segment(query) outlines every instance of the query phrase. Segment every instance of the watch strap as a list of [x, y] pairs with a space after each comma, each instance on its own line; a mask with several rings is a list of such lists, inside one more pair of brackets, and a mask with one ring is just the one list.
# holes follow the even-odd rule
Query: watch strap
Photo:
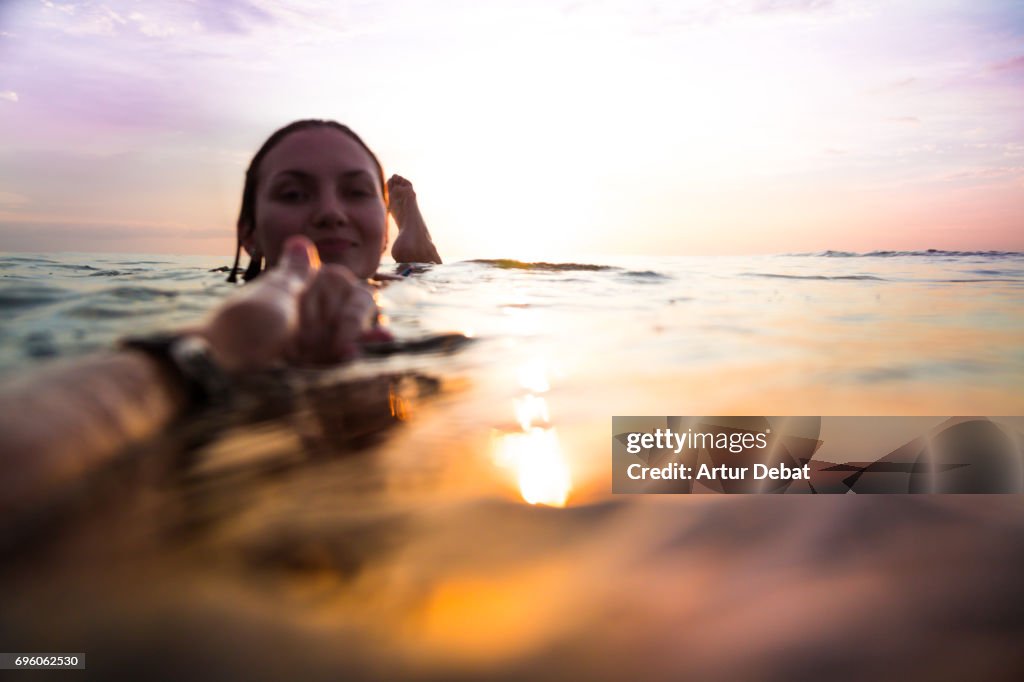
[[160, 333], [151, 335], [123, 338], [118, 345], [122, 348], [139, 351], [151, 358], [177, 380], [185, 392], [190, 410], [198, 410], [213, 404], [225, 402], [231, 395], [231, 383], [228, 376], [213, 358], [206, 340], [195, 334]]

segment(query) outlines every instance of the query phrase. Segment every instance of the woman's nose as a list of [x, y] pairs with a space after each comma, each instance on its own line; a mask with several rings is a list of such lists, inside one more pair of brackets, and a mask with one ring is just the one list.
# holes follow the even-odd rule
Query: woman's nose
[[324, 197], [318, 202], [314, 219], [315, 227], [328, 228], [340, 225], [345, 225], [348, 221], [346, 209], [343, 201], [332, 194]]

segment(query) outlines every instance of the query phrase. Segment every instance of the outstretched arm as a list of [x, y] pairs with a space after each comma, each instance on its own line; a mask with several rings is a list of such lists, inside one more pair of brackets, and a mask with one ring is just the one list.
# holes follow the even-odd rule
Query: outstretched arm
[[392, 247], [392, 256], [398, 263], [434, 263], [438, 264], [442, 262], [419, 208], [415, 192], [410, 181], [398, 175], [394, 175], [388, 180], [389, 210], [399, 229], [399, 234]]
[[0, 394], [0, 461], [4, 479], [0, 494], [0, 509], [18, 507], [79, 476], [106, 460], [108, 454], [149, 435], [166, 424], [184, 407], [186, 400], [184, 389], [153, 360], [137, 350], [107, 353], [68, 363], [60, 363], [4, 386]]
[[[0, 511], [27, 506], [106, 461], [127, 446], [151, 436], [187, 409], [189, 395], [181, 376], [140, 350], [122, 350], [51, 366], [0, 386]], [[203, 339], [217, 365], [227, 373], [264, 368], [280, 363], [317, 364], [336, 362], [351, 357], [376, 315], [372, 295], [342, 266], [321, 266], [314, 245], [300, 236], [289, 241], [280, 265], [218, 307], [207, 321], [189, 333]]]

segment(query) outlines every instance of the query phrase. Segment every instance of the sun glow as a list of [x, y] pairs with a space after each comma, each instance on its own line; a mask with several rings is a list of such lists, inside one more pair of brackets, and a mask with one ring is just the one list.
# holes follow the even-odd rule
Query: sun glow
[[565, 506], [571, 487], [569, 471], [555, 429], [534, 427], [527, 432], [504, 434], [500, 441], [498, 459], [511, 463], [517, 474], [517, 481], [522, 498], [528, 503], [559, 507]]
[[498, 433], [494, 442], [492, 457], [497, 466], [514, 471], [520, 494], [527, 503], [561, 507], [566, 505], [572, 485], [568, 464], [555, 429], [552, 425], [547, 399], [541, 395], [550, 389], [546, 364], [539, 360], [531, 360], [518, 367], [517, 378], [525, 393], [512, 401], [518, 428]]
[[[427, 220], [456, 236], [452, 243], [474, 257], [502, 257], [541, 260], [604, 252], [660, 253], [686, 251], [685, 245], [701, 241], [721, 247], [720, 236], [696, 228], [708, 225], [739, 227], [756, 234], [757, 223], [734, 197], [764, 185], [764, 178], [780, 172], [798, 172], [821, 160], [821, 149], [835, 143], [830, 125], [844, 135], [850, 125], [828, 107], [836, 93], [834, 76], [823, 66], [806, 65], [795, 77], [790, 69], [768, 69], [748, 55], [770, 53], [784, 63], [799, 56], [799, 50], [773, 35], [765, 37], [757, 24], [736, 23], [713, 33], [692, 28], [684, 42], [631, 34], [610, 17], [590, 16], [587, 31], [560, 31], [557, 18], [551, 32], [532, 35], [529, 53], [500, 41], [474, 45], [480, 58], [451, 64], [450, 82], [436, 91], [417, 93], [424, 98], [451, 100], [454, 106], [420, 112], [416, 125], [424, 135], [445, 131], [445, 154], [394, 162], [413, 165], [409, 172], [418, 174]], [[521, 83], [530, 97], [514, 97], [512, 83]]]
[[[201, 3], [169, 3], [139, 19], [132, 0], [91, 3], [24, 3], [10, 16], [0, 97], [1, 143], [0, 241], [6, 249], [230, 253], [243, 168], [267, 134], [288, 121], [308, 117], [336, 118], [354, 127], [376, 152], [386, 168], [414, 181], [426, 219], [445, 261], [474, 258], [569, 259], [584, 254], [695, 254], [934, 248], [1019, 250], [1022, 172], [1019, 17], [1013, 3], [927, 2], [736, 2], [464, 3], [360, 3], [358, 10], [312, 0], [301, 14], [263, 2], [259, 21], [243, 21], [226, 33], [209, 24]], [[113, 25], [111, 13], [136, 18]], [[949, 59], [948, 45], [962, 46], [956, 59]], [[75, 44], [73, 60], [64, 46], [69, 35]], [[159, 79], [182, 89], [154, 87]]]

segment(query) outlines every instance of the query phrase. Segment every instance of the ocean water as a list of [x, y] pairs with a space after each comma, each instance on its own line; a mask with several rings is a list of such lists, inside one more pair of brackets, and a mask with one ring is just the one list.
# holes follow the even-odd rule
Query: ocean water
[[[869, 675], [929, 679], [966, 672], [981, 679], [1019, 679], [1019, 633], [1024, 631], [1024, 499], [1020, 496], [612, 496], [609, 442], [611, 415], [1024, 415], [1024, 255], [1017, 253], [889, 252], [866, 254], [827, 252], [758, 257], [614, 258], [575, 263], [463, 262], [441, 265], [380, 291], [380, 305], [399, 339], [414, 340], [452, 331], [473, 337], [469, 345], [362, 360], [340, 367], [241, 378], [237, 404], [187, 421], [132, 449], [41, 509], [0, 525], [7, 560], [0, 563], [0, 639], [37, 651], [87, 651], [91, 676], [101, 679], [146, 675], [155, 657], [165, 657], [169, 677], [346, 679], [622, 679], [642, 670], [648, 678], [855, 679]], [[0, 258], [0, 372], [10, 378], [47, 363], [108, 347], [121, 335], [173, 328], [193, 322], [233, 291], [213, 258], [6, 254]]]
[[[806, 413], [853, 414], [1022, 413], [1024, 393], [1018, 389], [1024, 376], [1024, 255], [1017, 252], [928, 252], [826, 253], [760, 257], [660, 258], [611, 258], [588, 263], [533, 264], [502, 260], [461, 262], [441, 266], [383, 290], [382, 305], [399, 335], [408, 339], [435, 332], [463, 331], [480, 340], [469, 358], [485, 357], [492, 369], [524, 362], [559, 372], [563, 388], [613, 384], [624, 394], [636, 386], [657, 387], [651, 412], [706, 413], [712, 410], [763, 412], [766, 400]], [[0, 376], [17, 373], [49, 359], [108, 348], [122, 335], [175, 328], [192, 323], [233, 290], [215, 270], [224, 261], [208, 257], [9, 254], [0, 257]], [[474, 364], [460, 356], [455, 365]]]

